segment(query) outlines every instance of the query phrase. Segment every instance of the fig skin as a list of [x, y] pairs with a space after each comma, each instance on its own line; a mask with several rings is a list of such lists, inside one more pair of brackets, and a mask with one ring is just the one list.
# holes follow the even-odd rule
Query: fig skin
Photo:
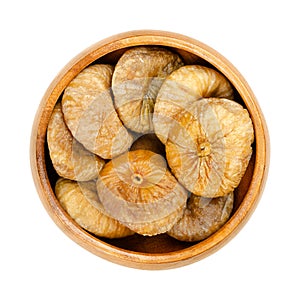
[[104, 160], [84, 148], [83, 145], [76, 141], [67, 127], [64, 120], [60, 101], [54, 107], [48, 126], [47, 133], [47, 140], [50, 157], [54, 168], [59, 176], [73, 180], [82, 181], [88, 181], [97, 178], [99, 172], [104, 165]]
[[120, 117], [126, 127], [136, 132], [143, 133], [153, 132], [153, 126], [152, 117], [157, 94], [165, 78], [172, 72], [184, 64], [178, 54], [174, 53], [167, 49], [153, 46], [139, 46], [127, 50], [121, 57], [117, 63], [113, 74], [112, 83], [112, 88], [114, 96], [114, 103]]
[[130, 151], [139, 150], [148, 150], [154, 152], [163, 156], [165, 156], [165, 147], [157, 137], [154, 133], [148, 133], [150, 134], [143, 135], [136, 140], [132, 145], [130, 149]]
[[157, 96], [156, 101], [153, 118], [154, 130], [160, 140], [165, 144], [168, 138], [169, 130], [173, 122], [177, 122], [178, 118], [182, 111], [189, 112], [191, 106], [197, 102], [205, 98], [224, 98], [233, 100], [234, 94], [230, 83], [221, 73], [210, 68], [198, 65], [185, 65], [172, 72], [166, 79], [162, 85]]
[[189, 112], [182, 112], [177, 123], [174, 123], [170, 131], [168, 139], [166, 143], [166, 157], [173, 174], [184, 187], [196, 195], [211, 198], [223, 196], [234, 190], [239, 184], [245, 172], [252, 154], [252, 144], [254, 140], [254, 131], [251, 119], [246, 109], [236, 102], [228, 99], [209, 98], [194, 103]]
[[62, 100], [62, 108], [66, 124], [74, 137], [90, 151], [105, 159], [110, 159], [119, 155], [128, 150], [132, 142], [132, 137], [119, 119], [114, 107], [111, 95], [111, 81], [113, 70], [113, 66], [101, 64], [96, 64], [87, 67], [83, 70], [69, 83], [64, 92]]
[[229, 219], [233, 208], [234, 198], [233, 191], [227, 195], [216, 198], [206, 198], [197, 196], [192, 194], [188, 202], [182, 218], [176, 223], [168, 233], [171, 236], [181, 241], [192, 242], [204, 240], [222, 227]]
[[80, 182], [80, 183], [66, 179], [61, 178], [56, 182], [55, 193], [59, 201], [64, 209], [77, 224], [88, 231], [100, 237], [113, 238], [122, 238], [134, 234], [134, 233], [125, 226], [121, 224], [116, 220], [108, 216], [98, 198], [95, 181]]
[[150, 151], [144, 150], [137, 150], [128, 152], [108, 162], [101, 171], [97, 183], [97, 189], [99, 197], [107, 213], [135, 232], [144, 235], [156, 235], [168, 231], [179, 219], [182, 215], [187, 199], [187, 192], [167, 169], [166, 162], [162, 156]]

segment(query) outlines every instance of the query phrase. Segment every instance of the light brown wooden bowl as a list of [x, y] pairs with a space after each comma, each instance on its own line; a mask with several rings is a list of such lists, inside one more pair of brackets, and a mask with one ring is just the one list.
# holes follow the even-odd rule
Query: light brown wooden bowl
[[[164, 269], [178, 267], [195, 262], [217, 251], [240, 231], [255, 209], [263, 190], [266, 179], [269, 162], [269, 140], [265, 121], [256, 99], [246, 81], [233, 65], [217, 52], [199, 41], [174, 33], [159, 31], [134, 31], [116, 35], [101, 41], [82, 52], [64, 67], [48, 88], [39, 106], [33, 125], [31, 140], [31, 165], [34, 181], [41, 200], [47, 211], [57, 225], [75, 242], [96, 255], [118, 264], [141, 269]], [[254, 125], [255, 135], [254, 151], [246, 173], [235, 193], [235, 206], [232, 216], [226, 224], [214, 234], [203, 241], [195, 243], [180, 242], [164, 234], [153, 237], [144, 237], [136, 235], [127, 238], [110, 240], [97, 238], [77, 225], [62, 208], [54, 194], [53, 187], [57, 177], [50, 160], [46, 142], [46, 133], [49, 119], [55, 104], [60, 98], [65, 88], [74, 77], [87, 66], [95, 62], [115, 64], [118, 59], [127, 48], [139, 45], [159, 45], [170, 48], [179, 53], [187, 64], [201, 64], [215, 68], [229, 79], [235, 89], [236, 99], [248, 109]]]

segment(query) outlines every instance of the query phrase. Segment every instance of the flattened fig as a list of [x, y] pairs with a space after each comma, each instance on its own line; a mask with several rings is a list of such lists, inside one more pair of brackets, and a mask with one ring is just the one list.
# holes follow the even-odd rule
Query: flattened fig
[[120, 120], [115, 110], [111, 96], [111, 79], [113, 70], [113, 66], [98, 64], [87, 67], [76, 76], [65, 89], [62, 100], [62, 108], [64, 115], [65, 121], [73, 136], [89, 150], [94, 153], [105, 159], [110, 159], [128, 150], [132, 142], [132, 138]]
[[154, 235], [168, 231], [179, 219], [182, 215], [187, 199], [187, 191], [180, 185], [172, 174], [167, 170], [166, 161], [162, 156], [150, 151], [144, 150], [136, 150], [123, 154], [107, 163], [102, 170], [97, 181], [97, 189], [99, 197], [107, 213], [135, 232], [144, 235]]
[[188, 202], [182, 218], [174, 225], [168, 233], [171, 236], [182, 241], [193, 242], [202, 240], [210, 236], [223, 226], [228, 220], [231, 214], [233, 208], [234, 196], [233, 191], [227, 195], [213, 199], [201, 197], [192, 194]]
[[212, 97], [217, 98], [222, 98], [233, 99], [233, 91], [231, 86], [227, 79], [221, 74], [213, 69], [198, 65], [187, 65], [179, 68], [168, 76], [162, 85], [157, 96], [156, 103], [154, 111], [153, 120], [155, 132], [164, 144], [168, 137], [169, 129], [173, 121], [177, 121], [177, 115], [184, 111], [188, 111], [191, 105], [203, 99]]
[[252, 153], [252, 147], [251, 145], [254, 140], [254, 132], [252, 122], [249, 116], [248, 111], [239, 104], [231, 100], [225, 99], [210, 98], [194, 103], [191, 107], [189, 112], [183, 112], [177, 116], [179, 121], [171, 127], [166, 145], [166, 152], [167, 160], [172, 171], [175, 176], [183, 186], [196, 195], [211, 198], [222, 196], [226, 195], [238, 186], [245, 172]]
[[64, 121], [63, 114], [61, 110], [61, 104], [57, 103], [53, 111], [48, 125], [47, 134], [47, 141], [51, 160], [54, 168], [59, 176], [73, 180], [82, 181], [86, 181], [97, 178], [99, 172], [104, 165], [104, 160], [85, 149], [82, 144], [76, 141], [71, 134]]
[[115, 105], [119, 115], [125, 126], [136, 132], [147, 133], [153, 131], [153, 127], [152, 116], [157, 94], [166, 76], [178, 68], [183, 65], [181, 58], [176, 54], [166, 49], [152, 46], [141, 46], [132, 48], [126, 51], [118, 61], [113, 74], [112, 83]]
[[116, 220], [107, 215], [101, 203], [98, 198], [95, 182], [94, 181], [82, 182], [80, 183], [66, 179], [60, 178], [57, 182], [55, 188], [56, 195], [62, 206], [74, 221], [83, 228], [97, 236], [109, 238], [119, 238], [128, 236], [134, 233]]

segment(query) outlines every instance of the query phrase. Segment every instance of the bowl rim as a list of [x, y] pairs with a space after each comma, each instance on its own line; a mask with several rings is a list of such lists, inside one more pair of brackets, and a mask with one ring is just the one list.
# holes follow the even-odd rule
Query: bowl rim
[[[267, 176], [269, 164], [269, 137], [265, 119], [257, 101], [249, 85], [239, 72], [228, 60], [215, 50], [198, 40], [176, 33], [157, 30], [135, 30], [114, 35], [98, 42], [84, 50], [71, 60], [57, 75], [47, 89], [39, 105], [32, 127], [30, 150], [30, 160], [33, 179], [40, 198], [47, 212], [60, 229], [75, 242], [96, 255], [118, 264], [141, 269], [167, 269], [186, 265], [199, 260], [217, 251], [236, 235], [246, 223], [256, 208], [264, 188]], [[205, 240], [184, 249], [167, 253], [154, 254], [137, 252], [116, 247], [98, 239], [84, 230], [72, 220], [60, 206], [50, 185], [46, 168], [44, 148], [47, 127], [54, 105], [69, 82], [82, 70], [87, 66], [105, 55], [114, 51], [138, 45], [158, 45], [176, 48], [189, 52], [205, 60], [215, 67], [229, 79], [240, 95], [246, 106], [253, 121], [256, 147], [255, 162], [252, 179], [248, 190], [242, 202], [230, 220], [218, 231]]]

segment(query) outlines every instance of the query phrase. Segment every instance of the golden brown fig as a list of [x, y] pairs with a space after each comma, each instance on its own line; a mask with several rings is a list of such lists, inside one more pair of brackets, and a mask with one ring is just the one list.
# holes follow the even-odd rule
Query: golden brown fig
[[177, 121], [177, 116], [182, 110], [189, 111], [191, 105], [200, 100], [211, 97], [233, 99], [233, 91], [231, 85], [225, 77], [213, 69], [198, 65], [187, 65], [179, 68], [168, 76], [162, 85], [157, 96], [153, 119], [155, 132], [164, 144], [168, 137], [169, 129], [173, 121]]
[[177, 116], [179, 120], [170, 130], [166, 146], [166, 152], [167, 160], [172, 171], [181, 184], [191, 192], [200, 196], [212, 198], [222, 196], [227, 194], [237, 187], [245, 172], [252, 153], [252, 149], [251, 145], [254, 139], [254, 134], [252, 122], [249, 116], [248, 111], [239, 104], [231, 100], [223, 99], [212, 98], [208, 99], [204, 99], [195, 103], [191, 107], [190, 112], [183, 112]]
[[200, 197], [192, 194], [188, 202], [183, 216], [168, 232], [169, 235], [181, 241], [193, 242], [202, 240], [208, 237], [214, 233], [226, 223], [230, 216], [233, 208], [234, 196], [233, 191], [231, 193], [222, 197], [214, 198], [213, 199]]
[[110, 87], [111, 89], [111, 79], [113, 70], [113, 66], [98, 64], [87, 67], [76, 76], [65, 89], [62, 100], [62, 108], [64, 115], [65, 121], [73, 136], [89, 150], [105, 159], [109, 159], [118, 155], [128, 150], [132, 142], [132, 138], [121, 122], [116, 112], [112, 101]]
[[96, 189], [95, 181], [83, 182], [78, 183], [67, 179], [60, 178], [57, 182], [55, 188], [55, 192], [58, 199], [63, 207], [70, 216], [73, 219], [83, 228], [97, 236], [109, 238], [120, 238], [133, 234], [133, 232], [126, 227], [107, 215], [100, 201], [99, 201]]
[[144, 235], [154, 235], [168, 231], [181, 217], [187, 200], [187, 191], [180, 185], [172, 174], [167, 169], [165, 160], [162, 156], [150, 151], [144, 150], [136, 150], [123, 154], [107, 163], [102, 170], [97, 181], [97, 189], [99, 197], [107, 213], [137, 233]]
[[116, 65], [112, 80], [112, 87], [114, 95], [115, 105], [121, 119], [125, 125], [127, 127], [134, 131], [144, 133], [153, 132], [152, 116], [155, 102], [158, 91], [167, 75], [178, 68], [183, 65], [181, 58], [176, 54], [166, 49], [152, 46], [141, 46], [132, 48], [126, 51], [119, 60]]
[[138, 150], [148, 150], [154, 152], [158, 154], [165, 155], [165, 148], [164, 146], [154, 133], [148, 133], [150, 134], [143, 135], [136, 140], [132, 145], [130, 149], [131, 151]]
[[63, 114], [61, 110], [61, 104], [57, 103], [53, 111], [48, 125], [47, 134], [47, 141], [51, 160], [54, 168], [59, 176], [73, 180], [82, 181], [86, 181], [97, 178], [99, 172], [104, 165], [104, 160], [90, 152], [74, 139], [64, 121]]

